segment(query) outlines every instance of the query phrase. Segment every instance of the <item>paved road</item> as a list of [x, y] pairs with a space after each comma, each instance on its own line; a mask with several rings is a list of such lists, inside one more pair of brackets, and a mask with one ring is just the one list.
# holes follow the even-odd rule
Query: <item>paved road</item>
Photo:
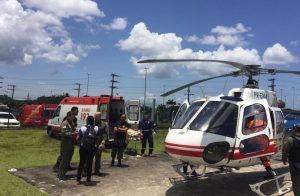
[[[113, 196], [117, 195], [128, 196], [145, 196], [149, 195], [153, 196], [184, 196], [205, 195], [214, 196], [225, 195], [244, 196], [246, 195], [253, 196], [257, 195], [250, 190], [249, 185], [261, 181], [264, 174], [264, 168], [261, 166], [255, 166], [241, 169], [228, 174], [213, 175], [208, 178], [189, 180], [187, 181], [181, 176], [173, 170], [172, 165], [178, 163], [166, 154], [162, 154], [155, 157], [145, 157], [143, 158], [129, 157], [124, 161], [124, 167], [110, 167], [109, 162], [105, 160], [102, 171], [106, 175], [102, 177], [92, 176], [93, 186], [75, 185], [75, 179], [76, 171], [71, 171], [67, 173], [71, 179], [64, 182], [59, 182], [55, 175], [52, 171], [51, 167], [47, 167], [31, 168], [18, 170], [15, 174], [35, 186], [51, 195], [98, 195]], [[270, 196], [275, 192], [275, 183], [270, 183], [261, 188]], [[287, 172], [288, 168], [280, 163], [275, 163], [274, 167], [279, 175], [280, 174]], [[281, 183], [289, 183], [289, 177], [281, 181]], [[292, 192], [285, 195], [293, 196]]]

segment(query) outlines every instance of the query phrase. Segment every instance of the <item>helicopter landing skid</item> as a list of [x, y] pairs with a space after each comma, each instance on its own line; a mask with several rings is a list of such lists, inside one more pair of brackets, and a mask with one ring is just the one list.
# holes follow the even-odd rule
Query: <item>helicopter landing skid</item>
[[229, 173], [233, 171], [229, 168], [224, 167], [220, 168], [220, 170], [212, 172], [207, 172], [206, 174], [206, 166], [204, 166], [202, 171], [201, 174], [196, 173], [196, 175], [193, 175], [196, 169], [196, 167], [192, 167], [190, 171], [188, 172], [183, 172], [183, 167], [185, 166], [189, 166], [186, 164], [176, 164], [178, 165], [173, 165], [173, 169], [185, 179], [188, 180], [196, 179], [200, 179], [204, 177], [208, 177], [213, 175]]
[[283, 178], [289, 174], [290, 173], [287, 173], [277, 176], [273, 179], [266, 180], [259, 182], [255, 184], [249, 184], [250, 187], [252, 191], [256, 193], [260, 196], [266, 196], [265, 194], [261, 192], [261, 189], [260, 191], [262, 185], [270, 182], [275, 181], [276, 186], [278, 195], [283, 195], [291, 191], [291, 187], [286, 187], [280, 188], [279, 182], [278, 179]]

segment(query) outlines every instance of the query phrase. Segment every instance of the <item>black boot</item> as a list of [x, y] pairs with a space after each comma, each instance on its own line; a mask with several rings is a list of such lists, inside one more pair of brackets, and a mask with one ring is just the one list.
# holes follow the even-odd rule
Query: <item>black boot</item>
[[53, 166], [53, 171], [57, 173], [58, 172], [60, 163], [59, 162], [55, 162], [57, 163]]
[[121, 159], [118, 159], [118, 163], [117, 166], [120, 167], [121, 167]]
[[114, 165], [114, 159], [112, 159], [111, 164], [112, 168]]
[[185, 165], [183, 167], [183, 173], [186, 174], [187, 174], [187, 171], [188, 167], [189, 166]]
[[275, 171], [269, 166], [267, 166], [266, 168], [265, 166], [266, 172], [266, 176], [264, 178], [265, 180], [270, 179], [274, 179], [276, 175]]

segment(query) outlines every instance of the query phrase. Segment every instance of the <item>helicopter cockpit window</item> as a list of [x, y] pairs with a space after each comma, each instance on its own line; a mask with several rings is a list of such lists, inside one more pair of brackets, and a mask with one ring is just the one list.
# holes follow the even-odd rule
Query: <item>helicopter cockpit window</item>
[[196, 101], [198, 102], [193, 102], [185, 112], [179, 117], [178, 117], [174, 123], [173, 127], [171, 128], [176, 129], [182, 129], [194, 115], [199, 109], [202, 105], [203, 105], [204, 101]]
[[284, 130], [284, 121], [283, 116], [281, 112], [276, 111], [275, 113], [276, 119], [276, 126], [277, 134], [280, 133], [282, 133]]
[[255, 104], [253, 105], [247, 106], [244, 111], [243, 129], [242, 132], [245, 135], [247, 135], [264, 130], [267, 126], [267, 120], [266, 111], [263, 105], [259, 104]]
[[206, 105], [190, 125], [190, 130], [204, 131], [220, 135], [234, 138], [235, 136], [237, 123], [238, 111], [238, 106], [234, 104], [222, 101], [211, 101]]
[[177, 121], [176, 120], [180, 119], [183, 114], [186, 110], [188, 106], [185, 102], [179, 109], [179, 112], [178, 110], [177, 114], [174, 119], [173, 124]]

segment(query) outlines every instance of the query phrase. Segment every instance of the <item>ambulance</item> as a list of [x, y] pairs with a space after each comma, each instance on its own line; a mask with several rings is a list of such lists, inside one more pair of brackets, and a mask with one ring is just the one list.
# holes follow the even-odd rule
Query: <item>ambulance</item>
[[30, 127], [33, 126], [42, 127], [46, 127], [48, 123], [49, 119], [53, 114], [58, 105], [59, 104], [31, 104], [29, 105], [25, 105], [22, 109], [20, 116], [19, 115], [18, 119], [23, 127], [26, 126]]
[[86, 120], [88, 116], [94, 116], [97, 111], [101, 111], [101, 120], [108, 123], [109, 127], [109, 139], [112, 140], [113, 138], [113, 128], [114, 124], [118, 121], [121, 114], [125, 113], [125, 106], [123, 97], [111, 97], [108, 95], [103, 95], [99, 96], [95, 96], [75, 97], [65, 97], [60, 103], [56, 109], [51, 119], [49, 119], [48, 124], [47, 132], [49, 136], [60, 136], [60, 125], [68, 112], [70, 111], [73, 106], [78, 107], [79, 111], [78, 115], [76, 116], [77, 120], [77, 130], [79, 130], [82, 126], [86, 125]]

